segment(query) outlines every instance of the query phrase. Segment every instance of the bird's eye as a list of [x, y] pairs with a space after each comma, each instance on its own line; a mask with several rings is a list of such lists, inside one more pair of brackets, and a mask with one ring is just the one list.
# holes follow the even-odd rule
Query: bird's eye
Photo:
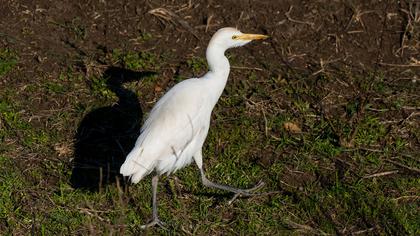
[[237, 35], [233, 35], [232, 38], [234, 40], [238, 38], [238, 36]]

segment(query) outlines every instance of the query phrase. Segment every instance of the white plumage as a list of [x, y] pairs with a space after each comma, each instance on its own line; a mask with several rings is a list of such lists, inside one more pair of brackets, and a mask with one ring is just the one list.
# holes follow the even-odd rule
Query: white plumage
[[131, 176], [131, 181], [135, 183], [139, 182], [144, 176], [155, 170], [158, 174], [171, 173], [191, 163], [194, 154], [201, 149], [209, 128], [210, 118], [212, 108], [211, 103], [211, 93], [205, 93], [199, 89], [204, 86], [210, 89], [212, 80], [203, 79], [192, 79], [186, 80], [176, 85], [163, 96], [153, 108], [148, 118], [141, 129], [141, 134], [136, 142], [135, 146], [128, 156], [120, 171], [125, 176]]
[[209, 72], [200, 78], [193, 78], [180, 82], [167, 92], [155, 105], [141, 129], [141, 133], [133, 149], [128, 155], [120, 170], [121, 175], [129, 176], [133, 183], [137, 183], [144, 177], [155, 170], [156, 174], [152, 180], [153, 188], [153, 221], [144, 227], [163, 223], [158, 220], [156, 195], [158, 176], [164, 174], [169, 174], [191, 163], [193, 158], [200, 170], [203, 184], [209, 187], [213, 187], [244, 195], [251, 195], [250, 191], [213, 183], [206, 178], [202, 166], [202, 147], [209, 129], [211, 114], [214, 107], [222, 93], [227, 81], [230, 69], [229, 60], [223, 55], [226, 50], [233, 47], [243, 46], [253, 40], [268, 38], [264, 35], [254, 34], [244, 34], [234, 28], [222, 28], [216, 32], [210, 41], [206, 53], [209, 68]]

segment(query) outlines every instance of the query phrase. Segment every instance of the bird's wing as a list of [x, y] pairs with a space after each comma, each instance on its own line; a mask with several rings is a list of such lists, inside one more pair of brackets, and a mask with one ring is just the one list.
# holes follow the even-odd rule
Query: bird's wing
[[142, 128], [141, 133], [136, 142], [135, 146], [128, 156], [120, 171], [124, 175], [132, 175], [139, 171], [143, 173], [140, 178], [152, 171], [155, 162], [162, 159], [181, 152], [193, 140], [196, 135], [208, 121], [211, 110], [207, 111], [205, 91], [203, 91], [203, 80], [195, 79], [189, 79], [178, 84], [166, 93], [156, 104], [150, 113]]

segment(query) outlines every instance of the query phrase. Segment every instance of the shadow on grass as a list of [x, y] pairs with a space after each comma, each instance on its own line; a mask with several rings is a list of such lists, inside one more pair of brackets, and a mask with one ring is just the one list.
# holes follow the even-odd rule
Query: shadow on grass
[[154, 72], [137, 72], [125, 69], [114, 67], [110, 67], [105, 71], [103, 76], [106, 80], [108, 88], [116, 94], [119, 100], [116, 104], [94, 110], [85, 116], [78, 128], [75, 138], [75, 158], [73, 162], [73, 168], [70, 182], [74, 188], [96, 191], [107, 184], [114, 183], [119, 176], [119, 169], [128, 153], [133, 147], [136, 140], [140, 132], [142, 117], [142, 112], [138, 98], [135, 93], [126, 89], [122, 86], [124, 82], [136, 81], [155, 74]]

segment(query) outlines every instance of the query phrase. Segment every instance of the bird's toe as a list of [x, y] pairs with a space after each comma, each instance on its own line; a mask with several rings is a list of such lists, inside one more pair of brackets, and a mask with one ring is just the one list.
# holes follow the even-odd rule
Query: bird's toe
[[166, 223], [165, 223], [158, 218], [156, 218], [154, 219], [148, 223], [146, 224], [141, 226], [141, 229], [146, 229], [151, 227], [158, 226], [163, 229], [167, 230], [166, 226], [165, 228]]
[[233, 201], [237, 199], [237, 198], [242, 196], [246, 197], [260, 195], [260, 193], [256, 193], [255, 191], [256, 191], [263, 187], [266, 184], [262, 181], [259, 181], [254, 187], [247, 189], [241, 189], [237, 192], [235, 194], [229, 202], [228, 200], [228, 203], [229, 205], [233, 203]]

